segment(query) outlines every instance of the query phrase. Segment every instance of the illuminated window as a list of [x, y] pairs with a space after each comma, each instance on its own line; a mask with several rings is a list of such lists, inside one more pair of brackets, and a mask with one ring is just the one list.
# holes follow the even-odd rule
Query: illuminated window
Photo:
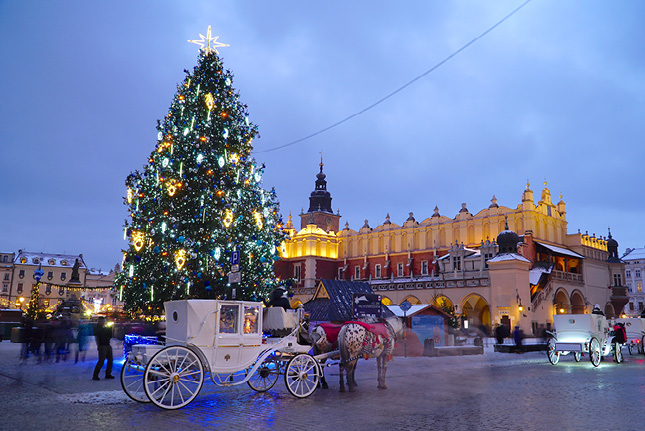
[[27, 259], [26, 257], [22, 257], [20, 260], [20, 263], [27, 263]]
[[426, 260], [422, 261], [422, 267], [421, 271], [422, 275], [428, 275], [428, 262], [429, 261]]
[[49, 259], [48, 261], [49, 265], [54, 265], [55, 263], [55, 259]]
[[377, 278], [381, 278], [381, 266], [382, 265], [378, 264], [376, 265], [375, 266], [375, 277]]
[[66, 280], [66, 273], [64, 272], [62, 272], [60, 278], [61, 278], [61, 282], [62, 281]]
[[239, 308], [237, 305], [222, 305], [220, 312], [219, 329], [219, 333], [237, 333], [237, 328]]
[[258, 323], [258, 313], [259, 315], [258, 307], [252, 306], [244, 306], [244, 322], [243, 333], [248, 334], [257, 333], [259, 328]]
[[397, 276], [402, 277], [404, 275], [403, 272], [403, 263], [398, 263], [397, 266]]
[[51, 271], [49, 271], [47, 276], [48, 280], [52, 280], [53, 278], [53, 272]]
[[19, 294], [23, 292], [23, 283], [18, 283], [17, 289], [17, 293]]
[[640, 293], [642, 292], [642, 284], [641, 282], [637, 282], [636, 285], [637, 292]]
[[20, 270], [19, 272], [19, 276], [20, 278], [24, 278], [25, 274], [25, 271], [24, 270]]

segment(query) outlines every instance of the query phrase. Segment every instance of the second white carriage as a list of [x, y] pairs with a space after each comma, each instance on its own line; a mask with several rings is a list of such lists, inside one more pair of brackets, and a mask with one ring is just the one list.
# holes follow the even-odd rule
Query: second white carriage
[[584, 354], [588, 354], [591, 362], [597, 368], [603, 356], [613, 354], [616, 362], [622, 362], [622, 352], [620, 344], [615, 350], [611, 344], [610, 328], [605, 316], [596, 314], [561, 314], [553, 316], [555, 329], [547, 345], [547, 355], [550, 362], [555, 365], [559, 362], [560, 356], [573, 353], [575, 361], [579, 362]]

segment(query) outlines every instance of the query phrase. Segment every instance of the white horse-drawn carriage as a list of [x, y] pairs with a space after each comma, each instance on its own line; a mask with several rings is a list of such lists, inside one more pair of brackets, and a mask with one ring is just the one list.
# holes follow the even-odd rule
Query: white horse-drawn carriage
[[547, 355], [550, 362], [555, 365], [559, 362], [560, 356], [572, 353], [576, 362], [580, 361], [583, 354], [587, 354], [595, 367], [599, 366], [602, 357], [612, 353], [616, 362], [622, 362], [623, 358], [620, 343], [615, 349], [612, 345], [612, 336], [607, 319], [603, 315], [593, 314], [562, 314], [553, 316], [556, 331], [550, 332], [552, 336], [549, 340], [547, 346]]
[[[216, 385], [229, 386], [246, 383], [256, 391], [266, 391], [272, 387], [283, 373], [286, 387], [292, 395], [303, 399], [313, 393], [323, 375], [322, 361], [336, 352], [313, 356], [307, 353], [312, 346], [298, 343], [303, 317], [279, 307], [264, 308], [259, 302], [210, 300], [182, 300], [165, 303], [166, 319], [166, 345], [134, 345], [125, 360], [121, 374], [122, 387], [128, 396], [137, 402], [150, 402], [165, 409], [177, 409], [190, 403], [199, 393], [207, 374]], [[283, 331], [284, 337], [263, 337], [263, 331]]]
[[626, 333], [626, 345], [630, 354], [639, 353], [645, 354], [644, 346], [645, 340], [645, 318], [635, 317], [637, 318], [619, 318], [615, 321], [624, 325]]

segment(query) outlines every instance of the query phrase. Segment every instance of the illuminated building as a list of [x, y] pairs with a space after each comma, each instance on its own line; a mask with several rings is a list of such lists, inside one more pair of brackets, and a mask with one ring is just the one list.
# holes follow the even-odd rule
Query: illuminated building
[[[551, 324], [553, 313], [587, 313], [595, 303], [601, 304], [609, 315], [620, 312], [627, 299], [624, 284], [624, 265], [617, 256], [617, 244], [614, 240], [581, 233], [567, 234], [566, 205], [561, 196], [557, 203], [553, 203], [546, 182], [536, 205], [529, 182], [523, 192], [521, 202], [516, 208], [499, 206], [494, 195], [489, 206], [472, 215], [464, 202], [454, 219], [441, 215], [436, 207], [433, 215], [419, 222], [412, 212], [402, 226], [392, 222], [388, 214], [383, 224], [371, 228], [367, 219], [359, 231], [351, 230], [346, 222], [344, 229], [338, 230], [339, 213], [333, 214], [321, 163], [315, 190], [311, 194], [309, 211], [301, 214], [301, 229], [296, 231], [290, 216], [286, 227], [290, 238], [282, 246], [280, 262], [275, 267], [277, 277], [294, 279], [292, 290], [295, 301], [305, 302], [312, 297], [319, 279], [335, 279], [370, 282], [375, 293], [382, 294], [385, 303], [399, 304], [406, 300], [414, 304], [433, 304], [445, 309], [451, 309], [472, 325], [486, 325], [490, 327], [502, 323], [512, 326], [520, 325], [527, 335]], [[501, 234], [504, 244], [497, 244]]]

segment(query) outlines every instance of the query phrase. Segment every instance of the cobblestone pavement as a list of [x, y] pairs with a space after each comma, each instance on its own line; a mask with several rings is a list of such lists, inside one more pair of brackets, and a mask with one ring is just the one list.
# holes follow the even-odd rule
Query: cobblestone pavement
[[[176, 411], [167, 411], [150, 404], [137, 403], [127, 398], [121, 389], [119, 379], [91, 381], [96, 355], [93, 345], [85, 362], [66, 361], [38, 364], [33, 359], [21, 365], [18, 356], [20, 345], [0, 342], [0, 430], [75, 430], [188, 430], [214, 427], [231, 430], [258, 430], [270, 428], [309, 430], [455, 430], [562, 430], [601, 429], [638, 430], [645, 421], [645, 356], [626, 356], [626, 362], [620, 365], [606, 360], [596, 369], [587, 360], [576, 364], [571, 356], [563, 357], [557, 366], [550, 365], [544, 353], [538, 352], [519, 355], [495, 353], [489, 348], [484, 355], [429, 358], [396, 358], [389, 363], [387, 378], [388, 390], [379, 390], [376, 386], [376, 364], [374, 360], [359, 360], [356, 376], [359, 385], [355, 393], [338, 393], [338, 367], [327, 368], [326, 373], [330, 389], [317, 391], [307, 399], [297, 399], [288, 393], [282, 380], [266, 393], [256, 393], [245, 385], [223, 388], [206, 381], [199, 395], [190, 405]], [[115, 361], [115, 376], [120, 372], [120, 363]], [[120, 346], [115, 346], [115, 356], [119, 358]]]

